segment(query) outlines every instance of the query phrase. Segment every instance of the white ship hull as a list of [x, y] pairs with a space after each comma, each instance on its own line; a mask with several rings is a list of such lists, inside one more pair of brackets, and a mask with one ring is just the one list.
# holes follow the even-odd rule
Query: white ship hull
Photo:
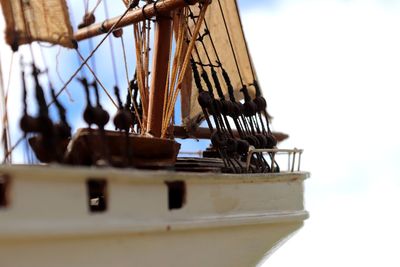
[[[171, 266], [255, 266], [300, 227], [308, 216], [303, 206], [303, 181], [309, 174], [302, 172], [271, 174], [248, 174], [244, 175], [179, 173], [164, 171], [149, 171], [83, 168], [54, 166], [16, 166], [0, 168], [7, 202], [0, 209], [0, 267], [95, 267]], [[104, 210], [92, 210], [89, 204], [97, 200], [90, 197], [91, 186], [88, 180], [100, 182], [104, 185]]]

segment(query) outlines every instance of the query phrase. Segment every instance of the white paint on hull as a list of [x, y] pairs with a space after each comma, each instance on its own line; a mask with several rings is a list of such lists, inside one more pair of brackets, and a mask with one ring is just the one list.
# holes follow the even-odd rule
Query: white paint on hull
[[[7, 173], [11, 179], [9, 194], [9, 206], [0, 210], [0, 252], [1, 266], [12, 267], [39, 267], [140, 266], [255, 266], [269, 250], [277, 246], [292, 233], [301, 227], [308, 215], [303, 206], [303, 181], [309, 174], [303, 173], [259, 174], [245, 175], [177, 173], [164, 171], [148, 171], [59, 167], [61, 166], [42, 166], [38, 167], [17, 166], [13, 167], [0, 167], [0, 173]], [[108, 208], [104, 213], [89, 213], [86, 183], [88, 178], [100, 178], [107, 181]], [[179, 181], [186, 183], [186, 201], [181, 209], [168, 210], [168, 190], [165, 181]]]

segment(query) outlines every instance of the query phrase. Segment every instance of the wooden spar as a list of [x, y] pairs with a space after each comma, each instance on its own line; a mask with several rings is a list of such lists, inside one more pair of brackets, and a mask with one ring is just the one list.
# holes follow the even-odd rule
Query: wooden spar
[[[172, 11], [176, 9], [181, 8], [187, 5], [187, 3], [194, 4], [200, 1], [198, 0], [163, 0], [146, 6], [143, 8], [135, 9], [127, 13], [118, 24], [116, 28], [124, 27], [144, 20], [158, 15], [159, 14], [167, 14]], [[75, 33], [74, 38], [77, 41], [85, 40], [86, 39], [106, 33], [120, 18], [121, 16], [108, 19], [101, 23], [94, 24], [90, 26], [80, 29]]]
[[152, 72], [153, 78], [151, 83], [149, 104], [148, 111], [147, 132], [151, 134], [155, 137], [160, 137], [161, 133], [164, 110], [163, 111], [163, 106], [165, 98], [165, 93], [169, 64], [170, 49], [172, 26], [172, 22], [170, 18], [170, 13], [165, 16], [158, 16], [156, 22], [155, 31], [153, 65]]
[[[188, 132], [183, 126], [176, 126], [175, 124], [174, 129], [174, 136], [177, 138], [181, 138], [185, 139], [187, 138], [206, 139], [210, 139], [211, 134], [209, 128], [206, 128], [200, 127], [196, 129], [192, 132]], [[289, 137], [287, 134], [279, 132], [272, 132], [272, 135], [276, 138], [278, 142], [285, 140]], [[236, 130], [232, 129], [233, 133], [236, 138], [240, 138], [239, 134]]]

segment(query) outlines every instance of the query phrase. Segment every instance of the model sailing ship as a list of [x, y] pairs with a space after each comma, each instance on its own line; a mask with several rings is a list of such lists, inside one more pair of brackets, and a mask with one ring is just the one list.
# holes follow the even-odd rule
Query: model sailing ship
[[[299, 166], [301, 150], [278, 150], [275, 145], [285, 136], [271, 132], [264, 98], [261, 93], [242, 29], [236, 0], [197, 1], [193, 0], [130, 1], [112, 2], [125, 5], [125, 12], [116, 17], [96, 23], [95, 9], [101, 4], [107, 9], [105, 0], [96, 2], [92, 10], [87, 6], [82, 20], [76, 29], [72, 29], [67, 5], [64, 0], [1, 0], [6, 25], [6, 40], [15, 53], [23, 43], [31, 47], [34, 41], [47, 42], [69, 48], [82, 59], [80, 66], [57, 92], [51, 84], [46, 89], [40, 77], [44, 71], [33, 60], [28, 64], [21, 59], [21, 80], [23, 96], [23, 115], [19, 123], [24, 136], [42, 165], [10, 165], [9, 155], [19, 142], [12, 145], [4, 138], [5, 162], [0, 169], [0, 257], [2, 266], [210, 266], [254, 266], [301, 226], [308, 215], [303, 206], [303, 181], [309, 175], [295, 168], [296, 158]], [[119, 88], [117, 77], [113, 89], [106, 88], [90, 63], [99, 47], [112, 38], [121, 40], [126, 68], [126, 89]], [[82, 115], [88, 126], [73, 133], [66, 115], [69, 109], [58, 99], [76, 79], [86, 102]], [[174, 138], [205, 138], [212, 142], [200, 158], [179, 157], [180, 144]], [[123, 38], [133, 28], [136, 70], [129, 74]], [[101, 36], [99, 42], [85, 59], [79, 51], [79, 41]], [[289, 154], [289, 170], [284, 172], [275, 156], [283, 151]], [[115, 107], [114, 115], [107, 112], [100, 98], [106, 96]], [[174, 126], [174, 112], [181, 107], [182, 126]], [[117, 130], [107, 129], [110, 119]], [[37, 109], [36, 115], [29, 112], [33, 104]], [[57, 117], [48, 110], [54, 105]], [[206, 121], [207, 129], [199, 126], [201, 121]], [[91, 75], [83, 74], [82, 69], [88, 69]], [[48, 88], [52, 99], [45, 97]], [[6, 127], [3, 136], [7, 138]]]

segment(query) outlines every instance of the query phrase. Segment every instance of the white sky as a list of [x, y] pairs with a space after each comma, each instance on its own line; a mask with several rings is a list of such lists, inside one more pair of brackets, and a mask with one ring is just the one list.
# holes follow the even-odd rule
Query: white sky
[[[400, 108], [398, 104], [400, 83], [400, 1], [378, 0], [273, 0], [269, 1], [254, 1], [242, 13], [245, 31], [256, 68], [269, 105], [269, 111], [274, 116], [273, 129], [291, 134], [291, 139], [280, 147], [304, 147], [303, 169], [312, 172], [312, 177], [306, 183], [306, 206], [311, 215], [304, 228], [272, 255], [264, 265], [269, 267], [288, 266], [326, 267], [335, 266], [400, 266], [398, 250], [400, 237], [400, 129], [399, 122]], [[7, 62], [6, 54], [2, 45], [1, 60]], [[248, 5], [242, 0], [240, 4]]]
[[264, 266], [274, 267], [283, 266], [400, 266], [398, 250], [400, 237], [400, 128], [399, 123], [400, 108], [398, 104], [400, 84], [400, 1], [330, 1], [284, 0], [280, 1], [260, 1], [260, 6], [242, 13], [246, 35], [263, 89], [269, 103], [269, 111], [275, 118], [273, 122], [273, 129], [290, 133], [291, 139], [280, 147], [298, 146], [305, 149], [303, 169], [312, 172], [312, 177], [306, 183], [306, 206], [311, 216], [300, 231], [269, 258]]

